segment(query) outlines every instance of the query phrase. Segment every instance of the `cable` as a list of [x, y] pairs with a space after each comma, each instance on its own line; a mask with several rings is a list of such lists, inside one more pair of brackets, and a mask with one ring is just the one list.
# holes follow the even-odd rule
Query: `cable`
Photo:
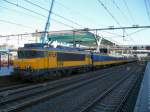
[[[20, 11], [8, 8], [9, 7], [0, 6], [1, 8], [6, 9], [12, 12], [16, 12], [17, 13], [26, 15], [30, 17], [31, 17], [31, 16], [35, 18], [37, 17], [24, 12], [20, 12]], [[44, 20], [46, 19], [40, 18]]]
[[[55, 22], [62, 24], [69, 27], [73, 28], [75, 28], [71, 26], [66, 24], [59, 21], [55, 20]], [[12, 9], [11, 9], [1, 6], [0, 7], [3, 8], [4, 8], [11, 11], [21, 13], [16, 10]], [[29, 14], [23, 12], [23, 14], [24, 14], [31, 17], [31, 16], [35, 17], [33, 15], [29, 15]], [[44, 20], [44, 19], [43, 18], [43, 20]]]
[[[56, 13], [52, 12], [52, 14], [65, 20], [77, 25], [83, 27], [83, 26], [67, 18], [60, 15]], [[40, 8], [46, 11], [50, 11], [49, 10], [38, 5], [28, 0], [23, 0], [26, 2], [32, 5]]]
[[[38, 15], [42, 17], [47, 18], [45, 15], [39, 13], [29, 9], [17, 4], [10, 2], [6, 0], [3, 0], [3, 1], [15, 6], [16, 6], [23, 9]], [[62, 24], [71, 28], [75, 28], [74, 27], [61, 22], [57, 20], [52, 18], [52, 20], [58, 23]]]
[[150, 20], [150, 12], [149, 12], [146, 0], [144, 0], [145, 5], [147, 14], [148, 16], [149, 22]]
[[[101, 0], [98, 0], [98, 1], [108, 13], [114, 20], [119, 26], [121, 26], [119, 22], [118, 21], [108, 9]], [[127, 33], [126, 30], [125, 32]]]
[[[44, 32], [37, 32], [35, 33], [30, 33], [16, 34], [4, 36], [0, 36], [1, 37], [15, 36], [21, 35], [19, 36], [28, 35], [40, 34]], [[142, 28], [144, 29], [140, 29], [125, 36], [130, 36], [134, 34], [147, 29], [148, 28]], [[118, 34], [105, 31], [101, 31], [104, 32], [116, 35], [121, 36], [123, 36]], [[67, 31], [72, 31], [73, 32], [75, 30], [62, 30], [66, 32]], [[61, 32], [59, 31], [50, 31], [53, 32]], [[7, 23], [5, 20], [4, 21]], [[15, 24], [17, 23], [12, 23]], [[21, 24], [16, 24], [19, 25]], [[0, 19], [0, 21], [1, 21], [1, 20]], [[2, 21], [3, 21], [3, 20], [2, 19]], [[82, 31], [82, 30], [81, 29], [81, 31]], [[110, 38], [111, 38], [111, 37], [110, 36]]]
[[33, 27], [27, 26], [22, 24], [16, 23], [9, 21], [0, 19], [0, 22], [11, 24], [21, 27], [33, 29]]
[[147, 1], [149, 5], [150, 8], [150, 1], [148, 0]]
[[[57, 4], [69, 11], [72, 11], [69, 13], [72, 14], [71, 12], [75, 12], [73, 13], [79, 16], [83, 16], [81, 17], [87, 18], [85, 19], [89, 21], [87, 22], [91, 21], [90, 22], [94, 21], [91, 17], [90, 19], [87, 15], [86, 16], [84, 12], [84, 14], [78, 11], [77, 9], [75, 10], [67, 6], [66, 6], [59, 1], [56, 1]], [[93, 24], [93, 23], [92, 22], [92, 24]]]
[[118, 5], [115, 1], [116, 0], [112, 0], [112, 2], [115, 6], [120, 12], [124, 17], [125, 20], [127, 20], [127, 16], [125, 14]]
[[111, 38], [113, 37], [104, 37], [105, 39], [110, 41], [118, 45], [120, 44], [121, 46], [122, 43], [117, 41], [113, 39]]
[[119, 22], [118, 21], [108, 9], [101, 0], [98, 0], [98, 1], [102, 6], [108, 13], [114, 20], [119, 26], [121, 26]]
[[43, 17], [47, 17], [45, 15], [41, 14], [29, 9], [17, 4], [10, 2], [6, 0], [2, 0], [10, 4], [21, 8], [28, 11], [41, 16]]
[[146, 28], [142, 28], [144, 29], [140, 29], [127, 35], [126, 34], [126, 38], [127, 36], [131, 36], [131, 35], [135, 34], [144, 30], [146, 30]]
[[[87, 15], [84, 14], [86, 13], [83, 13], [76, 9], [71, 8], [63, 4], [59, 1], [57, 0], [56, 3], [63, 8], [67, 10], [69, 14], [74, 16], [74, 15], [78, 17], [83, 17], [85, 21], [84, 22], [86, 21], [87, 22], [91, 25], [90, 26], [94, 28], [96, 26], [92, 23], [95, 22], [93, 21], [98, 22], [94, 20], [96, 19], [90, 17]], [[101, 24], [100, 26], [102, 26]]]
[[0, 35], [0, 38], [4, 37], [8, 37], [19, 36], [34, 35], [44, 33], [42, 32], [38, 32], [36, 33], [29, 33], [17, 34], [13, 34], [2, 36], [4, 35]]
[[122, 37], [122, 35], [119, 35], [119, 34], [106, 31], [101, 31], [109, 34], [115, 35], [119, 37]]
[[135, 21], [132, 15], [127, 3], [126, 0], [123, 0], [123, 2], [125, 5], [129, 14], [129, 15], [132, 20], [134, 24], [135, 22]]
[[72, 26], [64, 23], [52, 18], [52, 20], [58, 23], [71, 28], [75, 29], [76, 28]]
[[[93, 25], [93, 21], [97, 22], [94, 20], [95, 19], [88, 17], [90, 16], [85, 15], [85, 13], [82, 13], [76, 9], [76, 10], [73, 9], [63, 4], [59, 1], [57, 0], [56, 3], [68, 11], [71, 11], [69, 12], [71, 15], [74, 14], [78, 16], [78, 17], [82, 17], [81, 16], [85, 18], [84, 20], [91, 24], [92, 27]], [[36, 0], [36, 2], [37, 2], [37, 1]], [[45, 2], [46, 2], [46, 1], [45, 0]], [[38, 1], [38, 3], [39, 3], [39, 2]], [[72, 12], [73, 12], [73, 13], [72, 14]], [[94, 28], [94, 27], [93, 26], [93, 28]]]

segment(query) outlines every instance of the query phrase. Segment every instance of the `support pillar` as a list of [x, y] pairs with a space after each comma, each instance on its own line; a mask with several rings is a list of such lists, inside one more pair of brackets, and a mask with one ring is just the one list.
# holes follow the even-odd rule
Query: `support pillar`
[[9, 70], [10, 62], [10, 54], [8, 52], [8, 58], [7, 63], [8, 61], [7, 67]]
[[1, 57], [2, 57], [0, 52], [0, 69], [1, 71], [2, 63]]

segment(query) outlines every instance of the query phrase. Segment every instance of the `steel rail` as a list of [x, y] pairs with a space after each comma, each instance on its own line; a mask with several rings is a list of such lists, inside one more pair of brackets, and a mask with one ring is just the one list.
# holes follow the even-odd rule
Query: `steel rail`
[[[110, 93], [116, 88], [129, 78], [131, 75], [135, 70], [135, 69], [131, 71], [128, 75], [124, 77], [120, 80], [107, 89], [105, 90], [107, 91], [102, 92], [97, 98], [92, 101], [89, 101], [91, 102], [87, 104], [82, 106], [76, 110], [74, 111], [79, 112], [87, 112], [91, 107], [92, 109], [92, 106], [100, 100], [102, 100], [105, 96], [106, 98], [106, 95]], [[72, 112], [74, 112], [73, 110]]]
[[[81, 85], [85, 85], [86, 84], [97, 80], [103, 78], [101, 77], [106, 78], [106, 76], [111, 76], [109, 75], [104, 74], [106, 75], [102, 76], [96, 77], [95, 78], [87, 80], [83, 82], [76, 83], [72, 85], [68, 84], [70, 85], [66, 87], [66, 84], [65, 87], [59, 88], [57, 88], [58, 89], [50, 92], [48, 92], [50, 93], [43, 96], [39, 97], [35, 99], [31, 99], [21, 104], [20, 102], [18, 105], [14, 106], [13, 107], [9, 106], [10, 107], [5, 110], [4, 108], [4, 110], [2, 109], [4, 111], [8, 111], [15, 110], [19, 108], [23, 107], [27, 105], [29, 105], [45, 98], [55, 96], [67, 91], [70, 90], [74, 89], [81, 86]], [[1, 103], [1, 107], [3, 103], [4, 105], [5, 103], [4, 99]], [[55, 89], [56, 89], [56, 88], [52, 88]], [[24, 96], [27, 97], [29, 96]], [[39, 93], [41, 93], [40, 91]]]

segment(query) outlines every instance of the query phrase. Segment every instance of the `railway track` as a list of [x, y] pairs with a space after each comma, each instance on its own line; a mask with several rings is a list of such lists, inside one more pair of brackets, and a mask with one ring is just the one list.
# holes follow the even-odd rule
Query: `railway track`
[[[23, 83], [16, 81], [18, 82], [12, 81], [11, 82], [11, 77], [9, 78], [3, 78], [6, 80], [2, 82], [4, 83], [0, 84], [0, 92], [7, 91], [8, 90], [9, 91], [15, 89], [16, 89], [27, 86], [31, 85], [35, 85], [40, 86], [44, 84], [44, 85], [47, 84], [45, 85], [50, 84], [46, 82], [46, 83], [42, 83], [38, 85], [37, 83], [30, 83], [32, 84], [27, 83]], [[73, 76], [71, 78], [73, 77], [73, 78], [77, 77], [76, 78], [80, 79], [84, 77], [84, 75], [80, 76], [81, 75], [77, 76]], [[102, 74], [106, 72], [108, 71], [105, 69], [103, 69], [99, 71], [101, 71], [101, 75]], [[110, 70], [117, 67], [117, 66], [114, 67], [107, 69]], [[68, 76], [66, 81], [66, 76], [65, 78], [66, 82], [68, 80], [70, 80], [70, 77], [69, 79]], [[92, 74], [95, 74], [95, 72], [92, 72]], [[52, 82], [54, 81], [55, 84], [57, 81], [55, 82], [53, 79]], [[121, 68], [123, 65], [120, 65]]]
[[[10, 86], [6, 86], [5, 88], [5, 86], [0, 88], [0, 94], [2, 97], [4, 93], [4, 96], [6, 96], [5, 93], [9, 93], [7, 95], [13, 94], [26, 91], [31, 89], [35, 89], [45, 86], [51, 85], [53, 87], [61, 85], [66, 83], [67, 84], [71, 82], [66, 82], [70, 80], [72, 82], [70, 83], [75, 83], [76, 81], [85, 80], [89, 78], [95, 77], [96, 75], [100, 75], [96, 73], [98, 72], [96, 70], [95, 72], [91, 72], [87, 74], [89, 75], [86, 74], [75, 76], [70, 77], [61, 79], [59, 80], [49, 82], [39, 83], [40, 84], [36, 83], [22, 83], [22, 84], [18, 82], [18, 83], [13, 84]], [[112, 72], [110, 71], [114, 68], [111, 68], [107, 70], [106, 69], [98, 71], [100, 72], [101, 75], [102, 73], [101, 77], [103, 77], [103, 74], [108, 73], [108, 74]], [[120, 70], [119, 69], [123, 68], [123, 65], [119, 67], [113, 67], [118, 69], [116, 70]]]
[[[32, 106], [38, 105], [40, 102], [44, 102], [48, 100], [46, 99], [54, 99], [61, 96], [77, 90], [83, 88], [89, 87], [91, 84], [96, 85], [100, 83], [101, 84], [99, 88], [101, 88], [100, 90], [101, 92], [105, 90], [108, 87], [112, 85], [115, 81], [123, 79], [122, 76], [125, 75], [124, 77], [125, 79], [128, 75], [133, 73], [137, 68], [135, 66], [133, 70], [129, 70], [130, 68], [128, 67], [134, 65], [132, 64], [125, 64], [127, 65], [123, 65], [110, 68], [106, 70], [100, 71], [99, 72], [97, 71], [89, 73], [89, 75], [86, 74], [86, 75], [77, 76], [66, 78], [59, 80], [51, 82], [49, 82], [33, 85], [23, 87], [10, 90], [8, 90], [0, 92], [0, 97], [1, 95], [0, 102], [0, 111], [6, 112], [19, 110], [24, 109], [26, 110], [27, 109]], [[76, 110], [74, 111], [77, 112], [78, 109], [76, 109], [77, 105], [73, 108], [73, 106], [70, 111]], [[79, 103], [81, 106], [84, 101], [83, 101]], [[121, 72], [119, 71], [122, 71], [122, 75], [118, 74]], [[91, 98], [96, 95], [97, 94], [93, 94], [93, 95]], [[129, 71], [129, 73], [126, 77], [126, 75]], [[81, 97], [81, 100], [85, 100]], [[59, 108], [58, 107], [59, 112], [60, 112]], [[56, 111], [58, 110], [56, 109], [55, 109]], [[94, 90], [96, 89], [95, 87]], [[113, 76], [113, 80], [112, 78]]]
[[[6, 79], [2, 83], [0, 83], [0, 95], [2, 92], [7, 91], [7, 92], [14, 89], [23, 88], [24, 87], [32, 85], [33, 83], [30, 83], [28, 82], [29, 83], [21, 82], [21, 81], [17, 81], [13, 79], [13, 77], [11, 76], [9, 78], [7, 78], [7, 80]], [[3, 78], [2, 76], [1, 78]], [[2, 80], [2, 79], [1, 80]], [[1, 96], [1, 95], [0, 96]]]
[[[138, 67], [136, 67], [132, 65], [132, 67], [135, 69], [128, 71], [123, 71], [126, 69], [121, 69], [122, 73], [123, 74], [118, 74], [116, 78], [115, 75], [113, 77], [111, 76], [106, 78], [102, 80], [98, 80], [94, 82], [92, 82], [88, 84], [72, 90], [73, 91], [69, 91], [66, 93], [64, 93], [56, 97], [51, 98], [48, 100], [47, 98], [45, 102], [39, 102], [39, 104], [35, 106], [32, 106], [32, 108], [25, 109], [24, 112], [30, 112], [34, 111], [41, 112], [39, 111], [49, 112], [47, 111], [56, 112], [65, 112], [63, 111], [72, 112], [77, 112], [77, 109], [88, 102], [89, 101], [91, 102], [95, 97], [96, 96], [102, 94], [102, 92], [106, 90], [111, 86], [117, 81], [121, 80], [123, 78], [122, 76], [124, 76], [128, 74], [128, 73], [132, 74]], [[121, 77], [117, 77], [120, 76], [121, 75]], [[131, 67], [130, 65], [129, 67]], [[113, 78], [113, 80], [111, 79]], [[90, 100], [91, 98], [92, 100]], [[116, 73], [117, 75], [117, 72]]]
[[119, 81], [115, 83], [105, 91], [103, 92], [94, 99], [87, 103], [85, 103], [85, 105], [74, 111], [77, 112], [102, 112], [100, 111], [105, 112], [119, 112], [119, 110], [125, 100], [125, 99], [130, 91], [133, 87], [136, 82], [137, 81], [140, 74], [141, 68], [140, 71], [139, 69], [137, 73], [133, 72], [131, 73], [135, 75], [128, 74], [126, 77], [123, 78]]
[[32, 84], [22, 83], [17, 83], [10, 85], [8, 87], [8, 85], [0, 88], [0, 93], [4, 91], [9, 91], [15, 89], [16, 89], [24, 87], [31, 85]]
[[[28, 105], [41, 100], [45, 98], [54, 96], [55, 95], [59, 94], [68, 90], [73, 89], [84, 84], [90, 83], [91, 81], [95, 81], [102, 78], [109, 76], [107, 75], [112, 75], [112, 72], [110, 68], [110, 70], [107, 74], [105, 69], [102, 73], [102, 75], [100, 75], [94, 76], [94, 72], [93, 75], [85, 76], [87, 77], [86, 80], [84, 75], [83, 78], [79, 78], [79, 76], [78, 76], [74, 78], [66, 79], [58, 81], [36, 85], [26, 87], [14, 90], [7, 92], [7, 99], [5, 94], [6, 92], [6, 91], [1, 93], [2, 96], [2, 93], [5, 97], [1, 99], [0, 104], [0, 109], [3, 108], [2, 111], [11, 111]], [[32, 98], [32, 99], [29, 99], [30, 96], [32, 96], [37, 97], [33, 99], [33, 97]], [[123, 66], [122, 66], [117, 69], [123, 69]], [[16, 105], [16, 102], [18, 102], [20, 103]], [[7, 109], [4, 109], [5, 106]], [[44, 93], [43, 95], [41, 94]], [[21, 102], [22, 100], [22, 104]], [[8, 106], [9, 108], [7, 108]], [[68, 86], [69, 85], [71, 86]], [[67, 88], [64, 88], [65, 87]]]
[[10, 86], [19, 84], [19, 82], [12, 82], [10, 78], [9, 80], [7, 77], [7, 79], [2, 76], [0, 76], [0, 88], [2, 88]]

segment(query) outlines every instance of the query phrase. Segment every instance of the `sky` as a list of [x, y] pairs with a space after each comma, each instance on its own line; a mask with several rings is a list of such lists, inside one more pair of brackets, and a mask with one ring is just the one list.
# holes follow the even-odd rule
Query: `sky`
[[[105, 6], [113, 16], [116, 20], [116, 21], [110, 16], [110, 15], [98, 1], [99, 0], [55, 0], [53, 11], [54, 13], [69, 19], [69, 21], [59, 17], [53, 14], [51, 15], [50, 30], [49, 28], [50, 31], [61, 30], [76, 29], [81, 28], [106, 28], [112, 26], [116, 27], [125, 26], [139, 25], [140, 26], [146, 26], [150, 25], [150, 20], [147, 13], [146, 9], [144, 0], [106, 0], [100, 0]], [[41, 9], [30, 4], [24, 0], [6, 0], [8, 1], [19, 5], [17, 6], [11, 5], [4, 0], [0, 0], [0, 35], [4, 35], [15, 34], [35, 32], [36, 30], [41, 31], [43, 31], [47, 20], [48, 12], [48, 11]], [[150, 43], [150, 39], [149, 35], [150, 29], [142, 29], [141, 31], [132, 35], [124, 37], [120, 36], [124, 34], [122, 30], [105, 31], [99, 31], [98, 34], [104, 38], [110, 40], [119, 44], [132, 45], [149, 45]], [[44, 8], [49, 10], [50, 4], [51, 4], [51, 0], [28, 0]], [[5, 38], [0, 38], [1, 42], [0, 43], [4, 43], [7, 42], [11, 44], [16, 44], [16, 39], [15, 37], [13, 41], [6, 41], [9, 39]], [[131, 34], [136, 31], [141, 29], [132, 29], [128, 30], [125, 30], [125, 35]], [[38, 14], [28, 11], [19, 7], [18, 6], [20, 6], [38, 13]], [[146, 0], [145, 1], [147, 1], [147, 5], [150, 13], [150, 4], [149, 0]], [[119, 25], [115, 22], [117, 21]]]

